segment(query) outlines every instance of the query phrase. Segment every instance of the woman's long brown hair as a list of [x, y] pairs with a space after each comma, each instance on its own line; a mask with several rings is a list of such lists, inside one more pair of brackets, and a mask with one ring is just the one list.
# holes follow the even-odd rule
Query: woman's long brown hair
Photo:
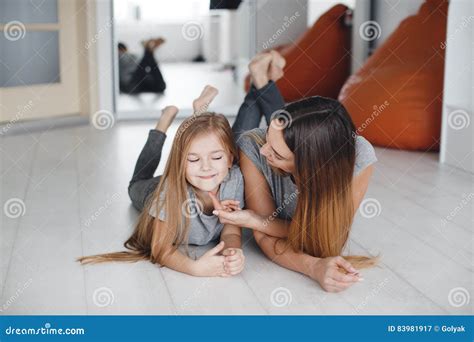
[[[124, 244], [127, 251], [109, 253], [82, 257], [77, 260], [84, 264], [114, 261], [135, 262], [141, 260], [148, 260], [162, 265], [165, 257], [177, 249], [180, 244], [187, 242], [189, 229], [189, 219], [187, 215], [183, 215], [182, 207], [188, 199], [187, 183], [185, 173], [187, 156], [192, 140], [200, 135], [214, 133], [219, 139], [232, 160], [237, 161], [237, 149], [235, 145], [231, 128], [227, 119], [222, 114], [208, 113], [194, 115], [186, 119], [179, 127], [173, 142], [171, 152], [159, 184], [145, 205], [139, 217], [138, 222], [132, 235]], [[148, 213], [154, 202], [157, 215], [163, 208], [166, 214], [166, 224], [155, 224], [155, 218]], [[161, 192], [164, 192], [164, 201], [159, 200]]]
[[[299, 193], [295, 212], [292, 219], [286, 245], [296, 251], [300, 251], [321, 258], [337, 256], [341, 255], [348, 239], [355, 212], [353, 200], [352, 187], [353, 174], [355, 163], [355, 127], [348, 113], [342, 104], [335, 100], [318, 96], [314, 96], [291, 103], [280, 111], [278, 117], [283, 118], [285, 126], [283, 133], [286, 144], [294, 154], [295, 164], [295, 171], [294, 178]], [[363, 268], [372, 266], [377, 263], [378, 257], [354, 256], [344, 256], [355, 268]]]

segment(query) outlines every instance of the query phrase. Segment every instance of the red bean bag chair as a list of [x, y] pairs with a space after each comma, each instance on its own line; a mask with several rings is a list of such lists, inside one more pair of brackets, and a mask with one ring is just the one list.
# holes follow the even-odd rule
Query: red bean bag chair
[[[285, 73], [284, 77], [277, 81], [277, 85], [284, 98], [288, 102], [303, 98], [308, 96], [319, 95], [333, 98], [337, 98], [342, 86], [350, 74], [351, 29], [344, 24], [344, 19], [347, 7], [343, 5], [338, 4], [327, 11], [301, 36], [293, 43], [276, 48], [286, 59]], [[245, 87], [247, 92], [249, 87], [249, 77], [247, 77]]]
[[440, 138], [445, 46], [448, 1], [443, 0], [426, 0], [419, 9], [418, 13], [403, 20], [399, 26], [355, 74], [348, 79], [340, 93], [339, 99], [349, 112], [360, 134], [376, 145], [393, 148], [412, 150], [438, 150]]

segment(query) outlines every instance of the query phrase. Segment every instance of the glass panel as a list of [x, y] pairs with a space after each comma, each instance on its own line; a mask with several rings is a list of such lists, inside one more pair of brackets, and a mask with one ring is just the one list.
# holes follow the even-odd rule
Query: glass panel
[[58, 7], [57, 0], [0, 0], [0, 23], [6, 24], [12, 21], [18, 21], [24, 24], [41, 23], [58, 23]]
[[60, 81], [59, 50], [59, 36], [58, 31], [25, 31], [22, 39], [9, 39], [9, 36], [4, 34], [0, 35], [0, 87], [8, 87], [49, 83], [56, 83]]

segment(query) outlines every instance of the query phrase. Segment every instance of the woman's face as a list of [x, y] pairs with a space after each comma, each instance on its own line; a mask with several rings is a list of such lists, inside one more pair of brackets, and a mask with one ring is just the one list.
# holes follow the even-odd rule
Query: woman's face
[[217, 136], [213, 133], [202, 134], [193, 139], [186, 157], [186, 180], [194, 187], [203, 191], [217, 191], [220, 184], [227, 175], [232, 164], [232, 159]]
[[272, 167], [280, 170], [286, 173], [294, 174], [294, 155], [286, 144], [284, 138], [282, 129], [278, 129], [278, 125], [269, 125], [266, 135], [266, 143], [260, 148], [260, 152], [267, 160], [268, 164]]

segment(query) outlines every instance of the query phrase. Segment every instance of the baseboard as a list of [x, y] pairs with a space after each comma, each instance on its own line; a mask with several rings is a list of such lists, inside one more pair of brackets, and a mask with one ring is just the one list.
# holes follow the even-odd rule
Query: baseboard
[[4, 124], [0, 124], [0, 136], [8, 136], [22, 134], [26, 134], [39, 131], [47, 131], [53, 129], [77, 126], [78, 125], [85, 125], [89, 124], [89, 117], [81, 115], [74, 115], [72, 116], [62, 116], [58, 117], [46, 118], [35, 120], [22, 121], [14, 122], [8, 122]]

